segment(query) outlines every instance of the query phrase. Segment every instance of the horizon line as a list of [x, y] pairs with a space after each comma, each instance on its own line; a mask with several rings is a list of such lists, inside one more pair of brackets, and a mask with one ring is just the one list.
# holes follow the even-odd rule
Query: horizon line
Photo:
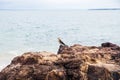
[[24, 9], [14, 9], [10, 8], [12, 9], [0, 9], [1, 10], [120, 10], [120, 8], [94, 8], [82, 9], [34, 9], [30, 8], [26, 9], [28, 8]]

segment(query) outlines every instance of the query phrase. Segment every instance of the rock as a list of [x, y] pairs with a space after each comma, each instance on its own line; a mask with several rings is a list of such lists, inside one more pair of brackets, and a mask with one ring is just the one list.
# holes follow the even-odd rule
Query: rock
[[114, 80], [119, 80], [120, 78], [120, 71], [117, 71], [112, 73], [113, 77]]
[[66, 72], [63, 70], [62, 70], [56, 69], [58, 70], [53, 70], [48, 73], [45, 80], [66, 80], [67, 79], [66, 76]]
[[113, 77], [112, 79], [111, 74], [106, 68], [97, 66], [89, 65], [87, 75], [88, 73], [87, 77], [88, 75], [88, 80], [113, 80]]
[[105, 42], [107, 43], [102, 43], [101, 46], [104, 47], [119, 47], [119, 46], [110, 42]]
[[72, 46], [61, 45], [58, 51], [58, 54], [54, 54], [49, 52], [28, 52], [23, 54], [23, 55], [15, 57], [8, 66], [5, 67], [0, 73], [0, 80], [120, 80], [120, 49], [112, 49], [115, 47], [120, 47], [110, 43], [106, 43], [101, 46], [102, 47], [90, 46], [84, 46], [77, 44], [76, 44]]
[[111, 47], [111, 49], [116, 50], [120, 50], [120, 47], [118, 45], [108, 42], [104, 43], [102, 43], [101, 46], [104, 47]]
[[72, 48], [68, 46], [66, 46], [60, 45], [58, 52], [58, 54], [74, 54], [74, 52]]
[[6, 80], [6, 78], [4, 73], [0, 72], [0, 80]]

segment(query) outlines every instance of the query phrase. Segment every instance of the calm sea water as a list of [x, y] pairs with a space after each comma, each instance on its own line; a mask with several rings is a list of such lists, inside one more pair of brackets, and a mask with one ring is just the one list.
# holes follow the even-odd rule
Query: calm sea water
[[14, 57], [18, 55], [21, 55], [21, 53], [31, 51], [47, 51], [56, 53], [59, 45], [57, 41], [57, 38], [60, 37], [66, 44], [71, 45], [75, 43], [78, 43], [84, 45], [95, 45], [99, 46], [102, 42], [106, 42], [109, 41], [120, 45], [120, 10], [84, 10], [76, 11], [78, 10], [72, 11], [24, 11], [7, 11], [1, 10], [0, 13], [0, 69], [10, 63], [10, 60]]

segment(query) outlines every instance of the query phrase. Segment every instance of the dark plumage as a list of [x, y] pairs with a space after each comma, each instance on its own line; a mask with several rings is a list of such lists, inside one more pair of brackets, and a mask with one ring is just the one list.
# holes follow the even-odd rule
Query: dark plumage
[[67, 52], [63, 52], [66, 51], [70, 49], [68, 45], [67, 45], [59, 38], [58, 37], [58, 41], [60, 45], [58, 50], [57, 54], [62, 54]]
[[59, 41], [60, 45], [65, 46], [67, 45], [59, 38], [58, 39], [58, 43]]

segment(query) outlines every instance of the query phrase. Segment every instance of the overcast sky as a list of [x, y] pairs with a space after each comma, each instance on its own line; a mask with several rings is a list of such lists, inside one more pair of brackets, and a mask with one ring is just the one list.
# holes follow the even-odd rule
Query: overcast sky
[[83, 9], [98, 8], [120, 8], [120, 0], [0, 0], [0, 9]]

